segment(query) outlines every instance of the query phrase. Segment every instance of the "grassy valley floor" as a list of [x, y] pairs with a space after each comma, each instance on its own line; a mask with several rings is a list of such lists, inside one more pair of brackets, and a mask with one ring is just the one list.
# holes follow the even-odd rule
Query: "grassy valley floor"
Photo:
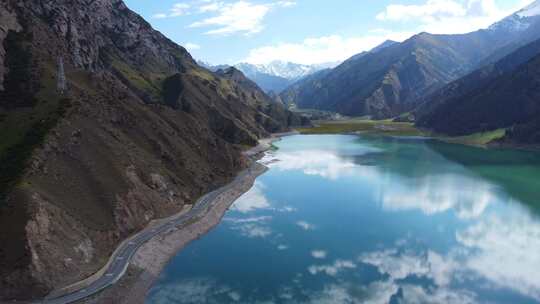
[[427, 136], [424, 132], [415, 128], [414, 124], [405, 122], [395, 122], [391, 120], [373, 120], [357, 118], [356, 119], [352, 119], [333, 121], [318, 121], [314, 122], [315, 127], [309, 128], [302, 128], [297, 130], [303, 134], [329, 134], [352, 133], [369, 133], [396, 136]]
[[506, 129], [500, 129], [492, 131], [477, 133], [465, 136], [453, 137], [435, 134], [428, 131], [417, 129], [413, 123], [407, 122], [396, 122], [392, 120], [373, 120], [362, 118], [354, 118], [345, 120], [321, 121], [314, 122], [314, 127], [296, 129], [302, 134], [342, 134], [346, 133], [369, 134], [389, 136], [417, 136], [428, 137], [452, 143], [479, 146], [487, 146], [495, 141], [504, 137], [506, 133]]

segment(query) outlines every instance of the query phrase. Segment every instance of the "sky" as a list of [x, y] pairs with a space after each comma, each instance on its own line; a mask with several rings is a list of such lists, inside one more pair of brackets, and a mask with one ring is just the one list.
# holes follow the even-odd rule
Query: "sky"
[[125, 0], [126, 5], [146, 19], [152, 26], [177, 43], [187, 48], [194, 58], [213, 64], [233, 64], [241, 62], [263, 64], [278, 60], [306, 64], [315, 64], [342, 61], [356, 54], [370, 49], [388, 39], [402, 41], [417, 33], [423, 32], [451, 34], [464, 33], [487, 27], [497, 21], [530, 4], [532, 0], [327, 0]]

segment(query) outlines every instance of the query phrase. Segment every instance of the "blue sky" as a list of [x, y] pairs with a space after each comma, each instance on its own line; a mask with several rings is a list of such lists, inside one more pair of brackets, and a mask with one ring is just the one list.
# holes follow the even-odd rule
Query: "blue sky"
[[388, 39], [401, 41], [416, 33], [424, 31], [435, 33], [462, 33], [484, 28], [533, 1], [529, 0], [316, 0], [124, 0], [129, 7], [141, 15], [157, 29], [170, 38], [188, 49], [194, 57], [215, 64], [231, 64], [244, 61], [252, 63], [266, 63], [276, 60], [289, 61], [306, 64], [340, 61], [362, 51], [367, 50]]

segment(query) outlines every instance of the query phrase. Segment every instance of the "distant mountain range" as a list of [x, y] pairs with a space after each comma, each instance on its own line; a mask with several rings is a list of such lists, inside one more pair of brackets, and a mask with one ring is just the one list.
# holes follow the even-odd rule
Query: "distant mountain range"
[[425, 33], [420, 33], [401, 43], [390, 43], [367, 53], [362, 53], [352, 57], [333, 69], [314, 75], [310, 79], [296, 83], [280, 94], [282, 101], [288, 104], [295, 104], [299, 107], [332, 111], [351, 116], [370, 115], [375, 118], [390, 118], [415, 109], [424, 98], [442, 88], [447, 84], [485, 65], [496, 62], [507, 55], [540, 37], [539, 16], [539, 0], [526, 8], [494, 24], [487, 29], [461, 35], [436, 35]]
[[[283, 90], [297, 81], [303, 78], [319, 71], [323, 69], [332, 68], [338, 65], [340, 62], [308, 65], [279, 61], [274, 61], [268, 64], [259, 64], [241, 63], [234, 65], [235, 68], [242, 72], [266, 92], [270, 92], [279, 93]], [[230, 65], [212, 65], [198, 60], [198, 64], [211, 70], [216, 71], [220, 69], [225, 69], [231, 67]]]
[[187, 50], [161, 34], [119, 0], [80, 0], [60, 1], [0, 0], [0, 193], [0, 232], [0, 284], [0, 302], [39, 300], [48, 294], [98, 273], [118, 245], [154, 220], [175, 214], [194, 204], [202, 195], [232, 180], [250, 161], [242, 152], [246, 147], [257, 145], [258, 139], [310, 122], [285, 106], [332, 111], [351, 116], [369, 115], [375, 118], [391, 118], [408, 113], [419, 127], [454, 136], [504, 129], [507, 135], [500, 142], [540, 144], [540, 0], [483, 30], [457, 35], [418, 34], [403, 42], [387, 41], [367, 52], [360, 53], [339, 64], [305, 65], [277, 61], [266, 65], [239, 64], [234, 67], [197, 64]]

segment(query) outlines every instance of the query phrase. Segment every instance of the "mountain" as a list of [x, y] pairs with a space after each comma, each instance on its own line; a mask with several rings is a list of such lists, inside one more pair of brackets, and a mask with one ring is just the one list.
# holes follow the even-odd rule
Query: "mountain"
[[425, 33], [418, 34], [399, 44], [392, 44], [375, 52], [362, 53], [352, 57], [337, 67], [322, 75], [317, 79], [298, 86], [294, 86], [282, 92], [281, 96], [285, 103], [294, 103], [300, 108], [309, 108], [332, 111], [351, 116], [371, 115], [375, 118], [389, 118], [414, 109], [422, 98], [434, 92], [450, 82], [457, 79], [482, 66], [496, 61], [504, 55], [503, 48], [508, 53], [527, 42], [540, 38], [539, 19], [536, 14], [538, 1], [530, 6], [503, 20], [487, 29], [460, 35], [436, 35]]
[[[305, 65], [288, 62], [278, 61], [274, 61], [268, 64], [259, 64], [241, 63], [234, 65], [235, 68], [243, 72], [245, 76], [252, 80], [266, 92], [270, 92], [279, 93], [292, 84], [297, 81], [316, 72], [327, 68], [334, 67], [339, 63], [329, 63], [309, 65]], [[210, 64], [199, 61], [199, 64], [213, 71], [229, 67], [231, 66], [223, 65], [213, 66]]]
[[436, 89], [472, 69], [477, 58], [482, 58], [490, 52], [484, 47], [478, 47], [477, 37], [466, 36], [434, 35], [426, 33], [421, 33], [399, 44], [395, 44], [376, 52], [370, 52], [353, 57], [316, 80], [316, 85], [311, 87], [302, 86], [298, 88], [297, 98], [295, 102], [299, 108], [311, 108], [336, 112], [351, 116], [371, 115], [377, 118], [391, 117], [414, 108], [414, 101], [419, 97]]
[[376, 53], [384, 49], [394, 45], [399, 44], [398, 42], [391, 40], [387, 40], [385, 41], [371, 50], [369, 51], [372, 53]]
[[[304, 97], [324, 86], [324, 78], [332, 72], [332, 66], [328, 66], [328, 67], [301, 79], [292, 84], [280, 93], [280, 97], [281, 101], [289, 106], [297, 105], [297, 101], [308, 97]], [[386, 48], [397, 44], [397, 42], [389, 40], [385, 41], [368, 52], [363, 52], [355, 55], [343, 62], [340, 66], [345, 67], [349, 66], [366, 55], [372, 53], [376, 53]], [[323, 109], [324, 105], [311, 105], [310, 108]]]
[[245, 63], [241, 63], [234, 66], [241, 71], [250, 79], [257, 83], [264, 91], [269, 92], [280, 92], [291, 83], [291, 80], [282, 76], [276, 74], [272, 74], [268, 69], [261, 65], [256, 65]]
[[[279, 94], [279, 98], [283, 103], [289, 107], [297, 107], [299, 106], [295, 103], [305, 97], [304, 96], [305, 92], [315, 91], [323, 85], [322, 81], [326, 75], [330, 73], [332, 69], [325, 69], [304, 78], [292, 84]], [[318, 108], [318, 107], [314, 105], [313, 108]]]
[[494, 130], [502, 128], [509, 128], [507, 140], [523, 143], [540, 143], [540, 39], [507, 56], [496, 63], [484, 67], [450, 84], [427, 98], [417, 111], [418, 118], [417, 125], [423, 128], [428, 128], [436, 132], [451, 135], [463, 135]]
[[536, 40], [540, 37], [540, 26], [538, 26], [540, 19], [540, 1], [535, 1], [534, 3], [494, 24], [487, 30], [501, 34], [499, 35], [509, 36], [513, 38], [508, 44], [495, 50], [492, 54], [483, 60], [481, 62], [479, 67], [492, 63], [494, 63], [520, 48]]
[[[349, 64], [361, 58], [366, 55], [371, 53], [372, 54], [376, 53], [382, 50], [399, 43], [395, 41], [390, 40], [386, 40], [369, 51], [365, 51], [354, 55], [343, 62], [342, 64]], [[333, 67], [329, 67], [327, 68], [331, 68]]]
[[178, 212], [203, 194], [231, 180], [247, 163], [241, 152], [247, 146], [257, 144], [257, 139], [275, 131], [283, 131], [301, 119], [278, 105], [269, 102], [257, 86], [245, 87], [241, 76], [213, 73], [197, 65], [188, 52], [152, 28], [147, 22], [127, 8], [121, 0], [60, 0], [56, 1], [5, 0], [0, 3], [0, 162], [0, 300], [40, 298], [54, 289], [69, 285], [87, 277], [102, 267], [119, 243], [152, 221]]
[[274, 97], [268, 95], [261, 90], [256, 83], [249, 79], [240, 71], [234, 67], [232, 67], [225, 69], [219, 69], [216, 73], [220, 76], [231, 81], [235, 86], [236, 94], [240, 96], [252, 106], [258, 109], [261, 114], [256, 117], [257, 123], [271, 132], [278, 132], [282, 130], [283, 126], [301, 126], [310, 124], [308, 120], [287, 110], [283, 103], [273, 99]]
[[327, 68], [333, 67], [337, 65], [336, 63], [330, 63], [307, 65], [300, 64], [288, 62], [278, 61], [274, 61], [268, 64], [257, 64], [257, 65], [246, 63], [241, 63], [235, 66], [242, 71], [248, 76], [252, 73], [257, 72], [279, 77], [287, 79], [291, 81], [295, 81], [310, 75], [320, 70]]

